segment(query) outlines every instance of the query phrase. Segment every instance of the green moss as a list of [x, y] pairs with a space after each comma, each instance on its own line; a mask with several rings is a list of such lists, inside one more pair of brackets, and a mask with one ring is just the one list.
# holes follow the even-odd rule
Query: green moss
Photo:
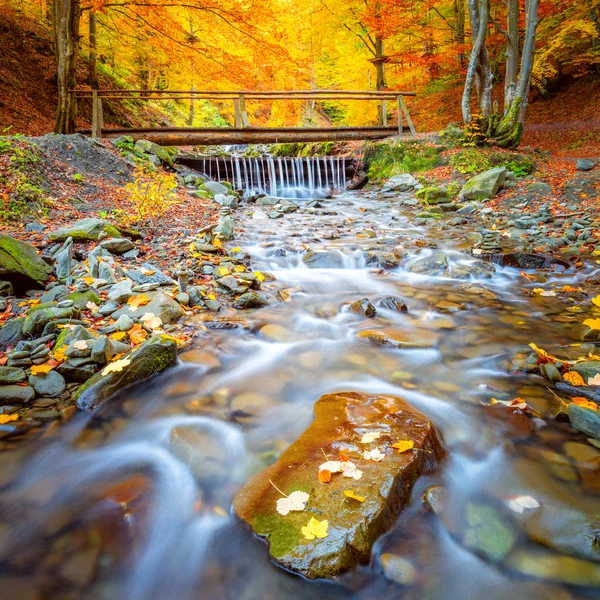
[[276, 558], [280, 557], [292, 551], [298, 544], [300, 540], [298, 532], [295, 527], [288, 522], [278, 514], [256, 516], [252, 524], [252, 528], [257, 534], [265, 536], [269, 539], [270, 549], [271, 555]]
[[65, 299], [73, 301], [74, 305], [81, 310], [85, 308], [88, 302], [92, 302], [99, 306], [102, 302], [102, 301], [95, 291], [91, 290], [88, 290], [83, 292], [74, 292], [68, 295]]
[[369, 179], [373, 181], [380, 181], [404, 173], [414, 173], [429, 170], [438, 165], [440, 161], [440, 148], [418, 140], [402, 141], [397, 140], [390, 142], [367, 144], [365, 151], [365, 160], [368, 170]]
[[437, 204], [450, 198], [446, 189], [439, 187], [431, 186], [433, 187], [426, 187], [421, 189], [416, 192], [415, 196], [419, 199], [426, 204]]
[[111, 225], [108, 225], [104, 227], [104, 232], [108, 234], [110, 237], [117, 238], [121, 237], [121, 234], [117, 228]]
[[438, 213], [422, 212], [417, 214], [418, 217], [424, 219], [435, 219], [439, 220], [444, 218], [444, 214]]

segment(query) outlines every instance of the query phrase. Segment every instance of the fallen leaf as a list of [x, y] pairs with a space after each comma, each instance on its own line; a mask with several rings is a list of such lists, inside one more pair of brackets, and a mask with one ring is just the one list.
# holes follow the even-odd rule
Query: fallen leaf
[[360, 496], [356, 494], [351, 490], [344, 490], [344, 493], [347, 498], [353, 499], [361, 503], [364, 502], [366, 498], [362, 496]]
[[277, 500], [276, 505], [276, 509], [278, 513], [285, 516], [291, 511], [302, 511], [305, 509], [305, 505], [309, 498], [309, 494], [301, 491], [294, 491], [286, 497]]
[[520, 514], [521, 514], [527, 509], [532, 509], [539, 508], [541, 505], [536, 499], [531, 496], [527, 495], [528, 496], [521, 496], [508, 499], [507, 503], [510, 509]]
[[86, 308], [87, 308], [92, 312], [97, 312], [99, 307], [98, 306], [97, 304], [91, 301], [88, 301], [86, 304]]
[[572, 385], [578, 387], [587, 385], [586, 384], [582, 376], [578, 372], [574, 371], [570, 371], [563, 374], [563, 379]]
[[258, 281], [262, 283], [263, 282], [265, 278], [263, 274], [259, 271], [254, 271], [253, 273]]
[[483, 254], [483, 250], [479, 248], [473, 248], [472, 253], [474, 255], [479, 255]]
[[222, 244], [221, 240], [217, 237], [215, 237], [212, 242], [212, 245], [217, 248], [221, 249], [222, 248]]
[[382, 461], [385, 457], [385, 454], [381, 452], [378, 448], [374, 448], [376, 449], [369, 451], [365, 451], [363, 454], [363, 458], [366, 460], [372, 460], [376, 462]]
[[127, 303], [130, 307], [130, 311], [134, 312], [136, 310], [140, 307], [145, 305], [150, 302], [150, 298], [145, 294], [141, 294], [139, 295], [130, 297]]
[[588, 385], [593, 386], [600, 386], [600, 373], [599, 373], [594, 376], [588, 379]]
[[325, 483], [329, 483], [332, 478], [332, 472], [326, 469], [319, 470], [318, 477], [318, 478], [320, 482]]
[[73, 347], [79, 350], [85, 350], [89, 347], [86, 340], [78, 340], [73, 343]]
[[352, 478], [356, 480], [360, 480], [363, 476], [363, 472], [359, 470], [355, 464], [349, 461], [347, 462], [342, 462], [341, 467], [342, 473], [343, 471], [343, 476], [348, 478]]
[[413, 449], [414, 445], [414, 441], [410, 440], [401, 440], [391, 445], [391, 447], [397, 449], [399, 454], [407, 451]]
[[114, 333], [109, 336], [111, 340], [117, 341], [121, 341], [127, 336], [126, 332], [119, 331]]
[[227, 268], [223, 266], [220, 266], [215, 270], [215, 274], [219, 277], [223, 277], [230, 274], [230, 272]]
[[341, 471], [342, 470], [340, 461], [327, 461], [319, 466], [319, 470], [327, 470], [331, 472], [332, 473], [337, 473]]
[[600, 318], [596, 318], [598, 319], [587, 319], [582, 323], [585, 325], [589, 327], [593, 330], [599, 330], [600, 328]]
[[41, 364], [43, 365], [35, 365], [31, 366], [30, 370], [32, 375], [36, 375], [45, 374], [49, 373], [54, 367], [51, 365], [45, 364]]
[[306, 540], [311, 540], [317, 538], [322, 539], [328, 536], [328, 520], [319, 521], [312, 517], [306, 526], [301, 527], [301, 531]]
[[66, 345], [62, 345], [53, 352], [53, 356], [54, 360], [60, 363], [64, 362], [66, 359], [65, 351], [67, 347]]
[[596, 403], [591, 401], [586, 398], [582, 397], [572, 397], [572, 403], [582, 407], [596, 411], [600, 410], [600, 409]]
[[600, 307], [600, 295], [595, 297], [591, 300], [592, 304], [593, 304], [599, 307]]
[[153, 330], [158, 329], [162, 327], [163, 323], [161, 318], [154, 315], [154, 313], [145, 313], [140, 319], [145, 326]]
[[381, 434], [381, 432], [368, 432], [363, 435], [361, 439], [361, 443], [364, 444], [368, 444], [379, 438]]
[[102, 375], [106, 376], [107, 375], [113, 372], [121, 372], [124, 368], [130, 364], [130, 359], [119, 359], [108, 365], [102, 370]]
[[136, 345], [140, 344], [147, 339], [147, 333], [139, 323], [137, 323], [127, 332], [132, 343]]
[[532, 291], [537, 294], [541, 296], [548, 297], [557, 295], [555, 291], [547, 290], [542, 289], [544, 288], [534, 288]]
[[8, 415], [6, 414], [1, 414], [0, 417], [0, 424], [5, 424], [12, 421], [15, 421], [19, 419], [19, 415], [17, 414]]
[[155, 274], [155, 271], [147, 268], [141, 268], [140, 270], [143, 275], [146, 276], [150, 276]]
[[555, 357], [551, 355], [544, 350], [540, 348], [535, 344], [530, 342], [529, 346], [537, 353], [539, 358], [548, 361], [556, 361], [559, 360]]
[[245, 272], [245, 267], [242, 265], [238, 265], [232, 270], [235, 272], [240, 272], [238, 273]]
[[87, 276], [82, 279], [82, 280], [89, 285], [90, 285], [94, 284], [95, 280], [94, 277], [88, 276]]

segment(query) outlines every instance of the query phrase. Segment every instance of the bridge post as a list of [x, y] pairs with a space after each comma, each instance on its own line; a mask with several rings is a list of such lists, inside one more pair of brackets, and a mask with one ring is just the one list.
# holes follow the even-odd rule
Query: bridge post
[[387, 101], [382, 99], [380, 107], [379, 122], [379, 126], [386, 127], [387, 125]]
[[92, 138], [102, 138], [103, 118], [102, 99], [98, 97], [98, 91], [93, 89], [92, 94]]
[[401, 108], [404, 113], [406, 117], [408, 126], [412, 136], [416, 135], [416, 131], [405, 102], [402, 96], [399, 96], [398, 99], [399, 104], [399, 108]]
[[242, 127], [248, 127], [250, 126], [245, 104], [245, 98], [244, 94], [239, 94], [239, 104], [241, 124]]
[[240, 128], [242, 127], [242, 123], [240, 107], [240, 102], [239, 98], [235, 98], [234, 101], [234, 112], [235, 124], [235, 128]]

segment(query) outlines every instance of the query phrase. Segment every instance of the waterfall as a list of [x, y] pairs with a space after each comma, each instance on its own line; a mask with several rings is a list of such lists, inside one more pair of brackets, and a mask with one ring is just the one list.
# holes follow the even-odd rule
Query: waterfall
[[348, 160], [340, 157], [321, 157], [317, 156], [301, 158], [267, 157], [250, 158], [234, 156], [230, 157], [205, 157], [194, 159], [194, 168], [201, 171], [206, 177], [218, 181], [229, 181], [235, 188], [244, 190], [247, 195], [260, 193], [278, 197], [300, 198], [315, 197], [324, 197], [332, 191], [340, 192], [346, 190]]

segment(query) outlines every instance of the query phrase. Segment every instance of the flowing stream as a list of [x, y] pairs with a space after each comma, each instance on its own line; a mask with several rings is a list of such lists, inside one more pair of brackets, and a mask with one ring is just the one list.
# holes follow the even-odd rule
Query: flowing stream
[[[177, 367], [129, 392], [94, 417], [85, 415], [40, 441], [34, 450], [0, 454], [3, 491], [0, 547], [3, 560], [2, 588], [18, 599], [31, 589], [43, 590], [43, 598], [264, 600], [319, 599], [592, 598], [598, 590], [582, 584], [579, 567], [572, 564], [575, 530], [562, 527], [559, 542], [538, 532], [535, 542], [520, 515], [507, 507], [511, 498], [526, 496], [585, 520], [598, 514], [598, 499], [587, 488], [577, 462], [600, 454], [564, 422], [553, 421], [558, 402], [543, 382], [514, 369], [512, 359], [532, 341], [541, 346], [576, 341], [575, 320], [555, 298], [528, 297], [522, 290], [541, 285], [522, 277], [516, 269], [498, 269], [491, 279], [482, 280], [490, 295], [469, 293], [456, 278], [416, 275], [400, 267], [386, 272], [366, 266], [363, 252], [382, 241], [406, 245], [415, 259], [432, 252], [427, 243], [435, 242], [453, 264], [471, 263], [465, 229], [431, 231], [414, 225], [395, 200], [376, 193], [346, 192], [324, 203], [325, 210], [291, 214], [272, 222], [251, 207], [238, 209], [236, 223], [242, 231], [233, 243], [252, 256], [255, 269], [273, 274], [276, 280], [263, 282], [263, 291], [285, 290], [290, 298], [256, 311], [235, 311], [191, 317], [198, 336]], [[307, 581], [283, 571], [269, 561], [266, 547], [254, 538], [230, 515], [231, 498], [249, 477], [274, 460], [311, 422], [313, 404], [323, 393], [345, 390], [393, 393], [415, 405], [436, 424], [448, 449], [448, 457], [436, 473], [421, 479], [414, 488], [412, 501], [391, 530], [375, 544], [370, 564], [360, 566], [334, 583]], [[449, 523], [444, 524], [421, 504], [424, 491], [433, 484], [445, 486], [451, 513], [470, 504], [485, 514], [475, 543]], [[440, 338], [431, 349], [391, 349], [356, 338], [357, 331], [368, 329], [427, 330]], [[405, 300], [408, 313], [380, 309], [372, 320], [347, 311], [348, 304], [365, 296], [374, 302], [390, 294]], [[493, 398], [508, 401], [520, 396], [540, 414], [537, 418], [500, 418], [480, 405]], [[340, 258], [335, 268], [307, 268], [301, 257], [308, 250], [326, 249]], [[402, 558], [406, 586], [392, 582], [382, 574], [382, 555]], [[592, 265], [576, 273], [549, 275], [544, 286], [576, 284], [594, 273]], [[557, 569], [545, 567], [546, 556], [562, 559], [572, 585], [556, 580]], [[508, 528], [512, 550], [504, 552]]]

